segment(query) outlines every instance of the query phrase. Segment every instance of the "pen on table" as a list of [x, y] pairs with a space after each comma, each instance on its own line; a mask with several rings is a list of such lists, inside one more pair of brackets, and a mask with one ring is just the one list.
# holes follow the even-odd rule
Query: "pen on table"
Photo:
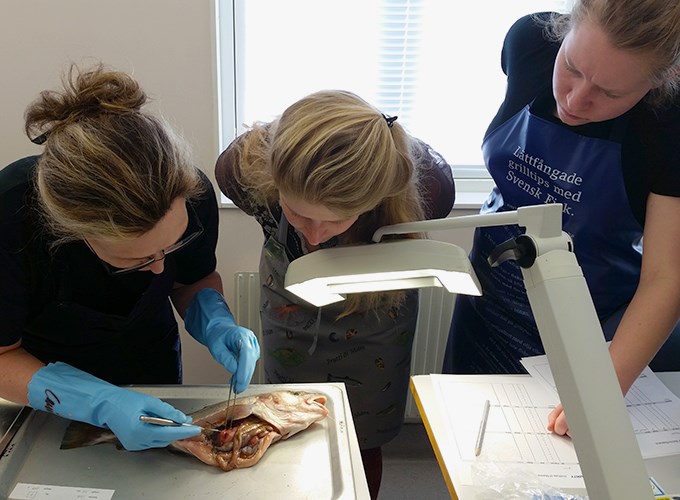
[[490, 408], [490, 401], [486, 399], [484, 406], [478, 434], [475, 447], [475, 456], [479, 456], [481, 449], [484, 436]]

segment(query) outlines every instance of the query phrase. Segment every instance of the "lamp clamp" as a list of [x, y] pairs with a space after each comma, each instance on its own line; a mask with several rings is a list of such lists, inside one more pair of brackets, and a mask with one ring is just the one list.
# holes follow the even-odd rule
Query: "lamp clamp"
[[526, 235], [521, 235], [516, 238], [509, 239], [495, 247], [488, 257], [487, 260], [491, 267], [496, 267], [509, 260], [516, 261], [521, 268], [529, 268], [534, 264], [537, 254], [536, 244], [533, 239]]
[[487, 260], [492, 267], [496, 267], [508, 260], [515, 260], [521, 268], [527, 269], [533, 266], [538, 256], [544, 255], [553, 250], [564, 250], [573, 253], [573, 243], [571, 237], [561, 229], [562, 223], [562, 213], [560, 204], [553, 204], [549, 205], [543, 205], [520, 207], [516, 212], [517, 219], [515, 223], [521, 227], [525, 227], [525, 233], [504, 242], [493, 249]]

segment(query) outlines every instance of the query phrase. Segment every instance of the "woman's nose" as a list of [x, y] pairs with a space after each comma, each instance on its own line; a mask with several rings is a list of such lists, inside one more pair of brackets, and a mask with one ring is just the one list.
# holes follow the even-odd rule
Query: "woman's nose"
[[585, 86], [581, 85], [580, 86], [576, 86], [568, 93], [567, 98], [567, 102], [570, 112], [581, 111], [588, 108], [590, 104], [590, 92]]
[[155, 274], [160, 274], [163, 272], [164, 268], [164, 259], [159, 259], [148, 266], [148, 270]]
[[327, 232], [324, 223], [312, 223], [307, 225], [307, 226], [303, 232], [308, 243], [312, 245], [318, 245], [324, 242], [327, 238]]

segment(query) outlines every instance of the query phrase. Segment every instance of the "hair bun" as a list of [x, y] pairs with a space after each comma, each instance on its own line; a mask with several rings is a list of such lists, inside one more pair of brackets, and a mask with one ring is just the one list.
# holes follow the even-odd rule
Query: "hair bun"
[[39, 97], [27, 108], [25, 115], [25, 128], [27, 135], [31, 137], [46, 130], [48, 134], [55, 129], [86, 118], [96, 119], [101, 114], [122, 114], [139, 111], [147, 100], [147, 96], [136, 81], [129, 75], [123, 72], [108, 70], [101, 63], [92, 69], [81, 71], [76, 65], [72, 65], [66, 75], [62, 77], [63, 91], [48, 90], [41, 92]]
[[107, 71], [101, 66], [96, 69], [81, 73], [74, 80], [70, 78], [72, 84], [73, 100], [72, 105], [75, 112], [80, 108], [84, 114], [105, 112], [112, 113], [126, 113], [132, 111], [138, 111], [146, 101], [146, 96], [138, 84], [132, 77], [125, 73], [114, 71]]

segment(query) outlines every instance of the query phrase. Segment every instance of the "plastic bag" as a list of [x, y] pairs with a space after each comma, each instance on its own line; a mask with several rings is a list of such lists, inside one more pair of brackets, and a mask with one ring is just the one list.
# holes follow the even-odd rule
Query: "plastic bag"
[[563, 492], [546, 483], [538, 476], [519, 464], [511, 464], [494, 461], [479, 461], [472, 464], [471, 473], [476, 495], [479, 500], [496, 500], [500, 498], [507, 500], [588, 500], [587, 496], [575, 495]]

